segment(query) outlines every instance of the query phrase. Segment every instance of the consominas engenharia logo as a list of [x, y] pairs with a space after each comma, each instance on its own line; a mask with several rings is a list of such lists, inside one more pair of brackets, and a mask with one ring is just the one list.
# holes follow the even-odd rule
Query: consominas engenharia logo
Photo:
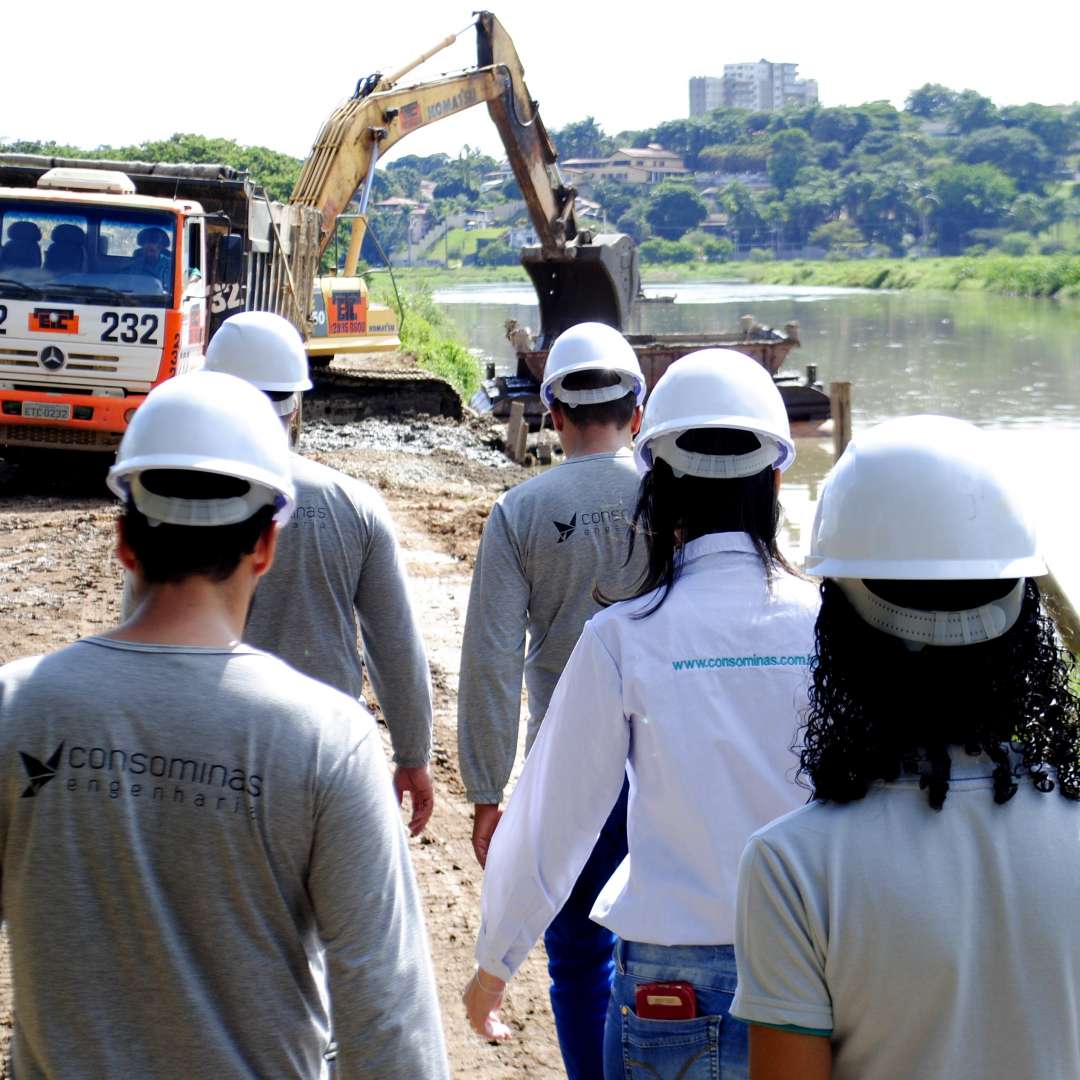
[[553, 522], [559, 533], [559, 537], [557, 543], [561, 544], [567, 539], [572, 536], [576, 528], [577, 514], [576, 511], [569, 523], [566, 523], [555, 520]]
[[32, 798], [51, 780], [55, 777], [64, 747], [63, 741], [58, 748], [44, 764], [35, 757], [20, 750], [21, 758], [31, 783], [22, 794], [21, 798]]

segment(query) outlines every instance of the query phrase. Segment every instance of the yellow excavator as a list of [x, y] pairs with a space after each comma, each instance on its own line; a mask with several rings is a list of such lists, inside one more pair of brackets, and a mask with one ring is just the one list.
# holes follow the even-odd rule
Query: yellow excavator
[[306, 344], [311, 358], [327, 360], [336, 354], [398, 348], [396, 320], [392, 309], [371, 303], [365, 282], [356, 273], [377, 161], [390, 147], [410, 132], [485, 101], [498, 130], [540, 243], [523, 251], [523, 261], [540, 297], [540, 330], [536, 347], [546, 348], [563, 329], [583, 320], [602, 321], [623, 330], [639, 290], [636, 249], [624, 235], [597, 235], [579, 228], [574, 213], [575, 190], [564, 183], [556, 165], [556, 152], [525, 83], [523, 67], [509, 36], [493, 14], [484, 10], [476, 15], [478, 65], [461, 73], [403, 87], [397, 84], [413, 69], [453, 43], [464, 31], [448, 36], [412, 62], [389, 75], [373, 74], [360, 81], [353, 96], [335, 110], [321, 129], [289, 201], [321, 212], [321, 249], [325, 251], [356, 192], [360, 191], [359, 212], [354, 215], [343, 275], [316, 279], [312, 331]]

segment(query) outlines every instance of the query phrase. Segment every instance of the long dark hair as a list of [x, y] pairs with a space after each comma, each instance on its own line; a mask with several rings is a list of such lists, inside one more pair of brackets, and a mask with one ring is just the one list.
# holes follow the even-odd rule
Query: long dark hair
[[[778, 549], [776, 540], [780, 522], [780, 509], [772, 466], [750, 476], [736, 479], [714, 479], [688, 475], [677, 477], [665, 461], [658, 459], [642, 479], [631, 526], [627, 563], [631, 560], [638, 537], [643, 537], [647, 553], [647, 566], [633, 595], [624, 599], [636, 599], [656, 592], [655, 601], [632, 617], [639, 619], [653, 614], [662, 605], [679, 572], [682, 546], [694, 539], [714, 532], [747, 532], [770, 579], [778, 568], [795, 573]], [[696, 429], [681, 435], [678, 446], [690, 452], [735, 455], [756, 451], [762, 445], [753, 433], [731, 429]], [[623, 598], [609, 597], [596, 588], [593, 596], [604, 606]]]
[[[1057, 788], [1065, 798], [1080, 799], [1080, 700], [1070, 684], [1074, 661], [1059, 643], [1053, 622], [1044, 610], [1036, 581], [1027, 579], [1019, 619], [1003, 636], [981, 644], [910, 651], [902, 641], [870, 627], [859, 617], [837, 584], [823, 582], [809, 710], [801, 732], [800, 777], [805, 777], [816, 799], [845, 803], [862, 798], [875, 780], [895, 780], [903, 773], [920, 775], [931, 806], [941, 810], [949, 787], [950, 767], [949, 746], [961, 746], [970, 754], [986, 754], [994, 763], [993, 796], [996, 803], [1008, 802], [1017, 789], [1009, 744], [1021, 758], [1015, 774], [1028, 773], [1042, 792]], [[976, 606], [990, 601], [1016, 582], [966, 582], [966, 596], [940, 609]], [[906, 606], [928, 607], [932, 593], [947, 593], [946, 583], [897, 582], [887, 599], [903, 605], [904, 591], [923, 602]]]

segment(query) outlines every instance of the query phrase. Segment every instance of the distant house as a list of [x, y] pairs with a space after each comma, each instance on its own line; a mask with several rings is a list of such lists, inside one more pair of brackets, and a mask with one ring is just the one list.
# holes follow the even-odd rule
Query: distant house
[[510, 228], [503, 238], [511, 249], [539, 246], [540, 241], [535, 228], [531, 225], [517, 225]]
[[673, 177], [687, 176], [689, 172], [679, 155], [656, 144], [651, 144], [645, 148], [635, 147], [620, 148], [606, 159], [569, 159], [560, 163], [562, 171], [570, 180], [575, 181], [611, 179], [633, 184], [654, 184]]
[[411, 211], [419, 207], [420, 203], [416, 200], [398, 196], [394, 196], [380, 201], [373, 205], [377, 208], [387, 210], [407, 210]]

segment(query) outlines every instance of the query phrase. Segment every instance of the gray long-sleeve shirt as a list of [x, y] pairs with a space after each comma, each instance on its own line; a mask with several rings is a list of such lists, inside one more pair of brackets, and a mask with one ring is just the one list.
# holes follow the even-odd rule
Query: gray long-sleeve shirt
[[[10, 930], [15, 997], [14, 1068], [18, 1077], [321, 1077], [330, 1020], [339, 1046], [338, 1078], [448, 1077], [428, 944], [405, 839], [372, 719], [356, 701], [245, 645], [232, 650], [140, 645], [90, 637], [50, 656], [17, 661], [0, 669], [0, 850], [2, 854], [2, 914]], [[314, 968], [323, 949], [332, 1017], [324, 1009]]]
[[[244, 641], [281, 657], [300, 671], [357, 698], [361, 697], [364, 661], [391, 736], [396, 764], [409, 768], [426, 764], [431, 753], [432, 709], [430, 675], [422, 638], [409, 600], [406, 576], [390, 515], [381, 497], [366, 484], [296, 454], [291, 459], [297, 496], [296, 510], [280, 537], [273, 567], [259, 584], [245, 630]], [[362, 657], [357, 647], [357, 619], [364, 648]]]
[[528, 696], [529, 725], [526, 748], [531, 747], [556, 684], [586, 621], [601, 608], [591, 595], [595, 584], [615, 599], [631, 594], [645, 567], [644, 544], [637, 542], [631, 564], [626, 564], [630, 527], [639, 484], [630, 450], [574, 457], [506, 492], [496, 503], [484, 528], [472, 582], [462, 648], [458, 706], [459, 764], [470, 802], [500, 803], [516, 754], [523, 669]]

